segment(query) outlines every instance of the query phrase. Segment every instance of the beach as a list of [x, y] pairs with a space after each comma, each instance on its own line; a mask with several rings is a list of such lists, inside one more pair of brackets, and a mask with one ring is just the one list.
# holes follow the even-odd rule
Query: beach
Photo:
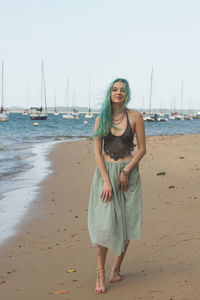
[[[65, 300], [92, 299], [120, 299], [193, 300], [199, 299], [200, 289], [199, 283], [200, 271], [199, 261], [200, 249], [200, 229], [199, 225], [200, 203], [199, 189], [200, 175], [200, 135], [174, 135], [172, 136], [155, 136], [147, 137], [147, 153], [140, 163], [140, 170], [142, 182], [143, 208], [142, 236], [140, 241], [131, 241], [129, 248], [122, 267], [123, 280], [115, 284], [109, 283], [109, 277], [114, 259], [113, 254], [109, 251], [105, 267], [107, 287], [107, 293], [103, 295], [95, 295], [93, 291], [96, 280], [96, 249], [92, 247], [87, 230], [87, 210], [91, 183], [95, 165], [93, 154], [93, 143], [91, 139], [80, 141], [69, 141], [56, 144], [48, 155], [48, 159], [51, 163], [51, 172], [42, 183], [38, 185], [39, 191], [23, 219], [17, 227], [17, 234], [6, 241], [0, 248], [0, 300], [34, 300], [61, 299]], [[66, 294], [59, 294], [62, 290]]]

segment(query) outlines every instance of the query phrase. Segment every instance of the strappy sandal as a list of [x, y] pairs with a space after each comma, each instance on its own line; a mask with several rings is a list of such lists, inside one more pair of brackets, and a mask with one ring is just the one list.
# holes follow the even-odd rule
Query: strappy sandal
[[115, 283], [121, 281], [123, 278], [121, 274], [121, 273], [120, 269], [114, 269], [116, 270], [112, 270], [110, 278], [110, 282], [113, 283]]
[[106, 288], [104, 288], [102, 289], [100, 282], [100, 274], [101, 272], [104, 277], [105, 280], [105, 270], [102, 266], [102, 268], [97, 268], [97, 277], [96, 286], [94, 292], [97, 294], [104, 293], [106, 292]]

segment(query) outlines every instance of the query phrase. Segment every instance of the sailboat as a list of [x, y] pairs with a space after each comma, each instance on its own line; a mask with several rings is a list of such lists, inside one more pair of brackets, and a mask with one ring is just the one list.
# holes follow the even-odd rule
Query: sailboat
[[8, 115], [4, 109], [3, 107], [4, 93], [3, 89], [4, 81], [4, 65], [2, 60], [2, 95], [1, 99], [2, 97], [1, 101], [2, 99], [1, 103], [0, 116], [0, 122], [3, 122], [8, 121]]
[[[181, 113], [182, 111], [183, 97], [183, 81], [182, 79], [181, 88]], [[175, 120], [184, 120], [184, 115], [180, 114], [176, 114], [175, 116]]]
[[58, 116], [59, 114], [59, 113], [56, 109], [56, 93], [55, 96], [55, 105], [54, 114], [53, 112], [54, 116]]
[[65, 114], [63, 114], [63, 118], [66, 119], [78, 119], [78, 116], [75, 116], [69, 113], [68, 110], [69, 110], [68, 107], [69, 93], [69, 78], [67, 81], [67, 92], [66, 90], [67, 96], [66, 94], [67, 98], [67, 113]]
[[75, 91], [73, 94], [73, 105], [72, 114], [71, 112], [72, 116], [74, 116], [77, 120], [79, 117], [79, 113], [77, 109], [75, 109]]
[[[43, 59], [42, 62], [42, 66], [41, 83], [41, 106], [40, 108], [36, 107], [32, 107], [30, 108], [32, 112], [34, 109], [34, 112], [30, 114], [30, 119], [33, 120], [46, 120], [48, 116], [47, 111], [46, 94], [45, 81], [44, 66]], [[45, 112], [43, 112], [42, 103], [42, 101], [44, 97], [45, 105]]]
[[193, 118], [196, 119], [200, 119], [200, 111], [195, 113], [194, 112]]
[[143, 117], [144, 121], [150, 122], [154, 122], [155, 120], [152, 116], [151, 111], [151, 107], [152, 91], [153, 75], [153, 68], [152, 66], [151, 72], [150, 87], [150, 91], [149, 106], [149, 113], [145, 116]]
[[[29, 87], [27, 84], [27, 92], [26, 96], [27, 102], [27, 107], [30, 106], [28, 105], [29, 103]], [[26, 116], [29, 115], [29, 110], [30, 109], [26, 108], [23, 112], [22, 115]]]
[[94, 117], [91, 111], [90, 107], [91, 93], [91, 78], [89, 78], [89, 109], [87, 113], [85, 115], [85, 119], [90, 119], [94, 118]]

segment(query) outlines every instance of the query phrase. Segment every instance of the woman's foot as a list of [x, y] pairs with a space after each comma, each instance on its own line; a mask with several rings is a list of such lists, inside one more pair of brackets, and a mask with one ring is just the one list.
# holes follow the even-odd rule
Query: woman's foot
[[98, 294], [100, 293], [104, 293], [106, 292], [105, 281], [105, 271], [103, 267], [102, 268], [98, 268], [97, 271], [97, 275], [96, 286], [94, 292]]
[[115, 283], [121, 281], [122, 279], [121, 273], [119, 268], [117, 269], [113, 269], [111, 273], [110, 280], [111, 283]]

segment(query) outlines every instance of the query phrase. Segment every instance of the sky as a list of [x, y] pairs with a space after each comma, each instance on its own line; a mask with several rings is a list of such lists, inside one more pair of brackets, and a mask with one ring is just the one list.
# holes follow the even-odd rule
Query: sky
[[[91, 77], [91, 87], [90, 91], [91, 107], [99, 108], [103, 100], [106, 89], [112, 80], [119, 77], [126, 78], [130, 83], [132, 95], [130, 108], [149, 108], [151, 71], [153, 67], [152, 102], [151, 106], [156, 108], [187, 109], [200, 110], [200, 0], [194, 0], [81, 0], [0, 0], [0, 59], [4, 61], [4, 107], [19, 106], [41, 106], [41, 61], [44, 61], [47, 100], [47, 106], [54, 106], [55, 100], [57, 106], [66, 106], [66, 95], [67, 79], [69, 83], [69, 106], [89, 106], [89, 82]], [[183, 97], [181, 97], [181, 88], [183, 82]]]

